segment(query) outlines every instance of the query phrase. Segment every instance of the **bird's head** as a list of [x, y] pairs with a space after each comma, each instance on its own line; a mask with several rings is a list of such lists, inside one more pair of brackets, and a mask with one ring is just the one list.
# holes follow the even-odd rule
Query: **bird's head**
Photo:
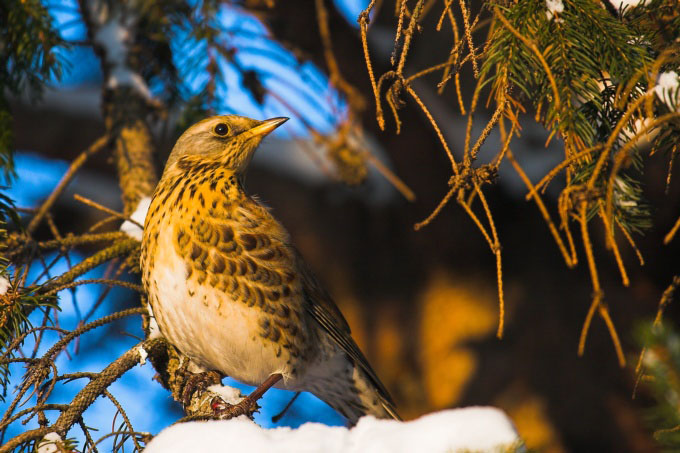
[[278, 117], [260, 121], [237, 115], [220, 115], [205, 119], [193, 125], [184, 132], [177, 141], [167, 161], [166, 168], [170, 166], [184, 156], [192, 156], [203, 157], [207, 160], [218, 160], [237, 174], [243, 174], [246, 170], [255, 150], [263, 138], [287, 120], [285, 117]]

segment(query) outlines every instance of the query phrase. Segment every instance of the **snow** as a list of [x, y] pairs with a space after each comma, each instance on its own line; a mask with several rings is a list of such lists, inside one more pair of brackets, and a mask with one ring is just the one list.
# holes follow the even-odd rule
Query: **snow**
[[[546, 0], [546, 6], [547, 8], [546, 15], [549, 21], [556, 15], [558, 15], [564, 11], [564, 5], [561, 0]], [[559, 21], [559, 17], [557, 20]]]
[[659, 99], [667, 105], [671, 110], [680, 110], [680, 82], [678, 74], [674, 71], [660, 73], [657, 84], [654, 88], [654, 90]]
[[127, 66], [115, 66], [110, 72], [106, 87], [113, 89], [123, 86], [129, 86], [133, 88], [144, 98], [148, 100], [152, 98], [151, 92], [142, 77], [137, 73], [133, 71]]
[[0, 276], [0, 295], [4, 295], [10, 287], [10, 283], [8, 279], [4, 276]]
[[[639, 118], [634, 121], [632, 126], [627, 127], [620, 133], [625, 141], [632, 140], [636, 135], [652, 124], [653, 120], [649, 118]], [[649, 146], [651, 142], [658, 134], [658, 129], [653, 128], [637, 137], [636, 142], [636, 146]]]
[[647, 0], [614, 0], [610, 3], [620, 11], [625, 8], [626, 11], [635, 7], [643, 5]]
[[149, 332], [148, 339], [160, 338], [163, 337], [157, 322], [155, 318], [151, 304], [147, 302], [146, 306], [149, 316]]
[[100, 27], [95, 34], [95, 42], [103, 47], [106, 53], [106, 61], [115, 66], [124, 66], [126, 63], [127, 53], [127, 47], [126, 43], [130, 39], [128, 27], [132, 24], [124, 23], [120, 18], [115, 17]]
[[[144, 224], [145, 218], [151, 202], [151, 197], [143, 197], [139, 202], [136, 209], [130, 217], [133, 220], [142, 225]], [[120, 227], [120, 231], [124, 232], [130, 237], [141, 241], [143, 232], [142, 228], [127, 219]]]
[[128, 46], [130, 42], [135, 19], [132, 15], [128, 14], [124, 17], [119, 13], [109, 14], [108, 8], [93, 0], [89, 7], [91, 16], [99, 25], [94, 34], [94, 42], [103, 48], [105, 61], [109, 68], [106, 84], [108, 88], [114, 89], [123, 86], [128, 86], [132, 88], [145, 99], [150, 100], [152, 96], [147, 84], [141, 76], [130, 68], [127, 61], [128, 53]]
[[307, 452], [392, 453], [422, 451], [431, 453], [465, 451], [502, 452], [513, 451], [514, 446], [520, 451], [525, 451], [511, 421], [503, 411], [492, 407], [470, 407], [432, 413], [412, 421], [379, 420], [371, 416], [362, 417], [356, 426], [350, 429], [342, 427], [332, 427], [316, 423], [307, 423], [296, 429], [285, 427], [264, 429], [247, 419], [239, 418], [225, 421], [191, 422], [174, 425], [164, 430], [149, 443], [145, 451], [149, 453], [194, 451], [199, 452], [230, 452], [234, 451], [303, 453]]
[[62, 439], [58, 433], [54, 432], [46, 434], [40, 442], [38, 448], [37, 453], [55, 453], [62, 450], [58, 447], [61, 443]]
[[146, 350], [141, 346], [140, 346], [138, 351], [140, 358], [139, 362], [141, 366], [142, 365], [146, 364], [146, 360], [148, 356], [148, 354]]
[[238, 403], [243, 400], [243, 396], [240, 390], [236, 388], [227, 386], [219, 385], [212, 385], [206, 389], [211, 392], [220, 396], [226, 403], [234, 405]]

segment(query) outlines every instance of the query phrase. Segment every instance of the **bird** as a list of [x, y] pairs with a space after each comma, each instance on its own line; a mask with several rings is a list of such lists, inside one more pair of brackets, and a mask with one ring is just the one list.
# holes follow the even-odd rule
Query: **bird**
[[245, 177], [253, 155], [263, 138], [289, 119], [280, 116], [262, 121], [235, 115], [218, 115], [203, 120], [188, 128], [178, 139], [169, 156], [145, 217], [140, 260], [143, 284], [154, 316], [163, 336], [200, 370], [217, 372], [258, 388], [239, 405], [242, 413], [271, 386], [297, 392], [308, 391], [324, 401], [354, 425], [363, 415], [399, 419], [393, 400], [352, 337], [349, 325], [327, 291], [319, 282], [291, 241], [289, 233], [265, 205], [245, 191]]

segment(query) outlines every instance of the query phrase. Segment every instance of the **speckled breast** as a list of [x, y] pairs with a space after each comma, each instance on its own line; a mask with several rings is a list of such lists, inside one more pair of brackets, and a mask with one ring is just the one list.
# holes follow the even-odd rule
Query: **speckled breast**
[[265, 208], [243, 194], [236, 179], [216, 167], [202, 171], [198, 179], [186, 164], [176, 178], [163, 178], [152, 201], [146, 221], [142, 250], [143, 278], [156, 319], [164, 336], [199, 365], [207, 369], [216, 369], [245, 383], [257, 385], [273, 373], [283, 373], [286, 382], [293, 385], [311, 349], [300, 282], [293, 269], [294, 257], [288, 246], [288, 235]]

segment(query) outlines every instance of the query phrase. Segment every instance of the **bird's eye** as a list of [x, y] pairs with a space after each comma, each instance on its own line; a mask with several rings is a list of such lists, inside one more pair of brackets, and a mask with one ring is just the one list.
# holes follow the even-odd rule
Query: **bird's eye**
[[229, 132], [229, 128], [226, 124], [222, 123], [218, 123], [215, 127], [214, 131], [217, 135], [224, 136]]

